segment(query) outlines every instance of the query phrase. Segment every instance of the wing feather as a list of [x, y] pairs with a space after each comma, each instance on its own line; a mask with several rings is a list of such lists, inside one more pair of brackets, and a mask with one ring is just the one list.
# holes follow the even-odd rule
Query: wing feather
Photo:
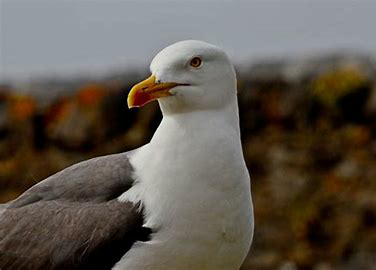
[[151, 234], [151, 230], [144, 227], [143, 215], [139, 205], [128, 202], [119, 202], [117, 197], [131, 187], [134, 181], [132, 177], [133, 172], [127, 156], [123, 154], [118, 154], [94, 159], [77, 164], [54, 175], [34, 186], [8, 205], [5, 209], [0, 208], [0, 269], [88, 269], [110, 269], [131, 247], [135, 241], [147, 241]]

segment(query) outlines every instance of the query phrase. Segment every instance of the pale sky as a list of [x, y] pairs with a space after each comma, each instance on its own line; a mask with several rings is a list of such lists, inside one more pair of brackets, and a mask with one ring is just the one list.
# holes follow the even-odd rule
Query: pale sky
[[44, 75], [76, 75], [80, 73], [101, 73], [120, 68], [146, 68], [153, 56], [162, 48], [174, 42], [186, 39], [199, 39], [216, 44], [224, 48], [236, 63], [250, 62], [254, 59], [271, 56], [300, 55], [308, 53], [341, 49], [347, 49], [376, 54], [376, 1], [353, 0], [353, 1], [334, 0], [322, 1], [312, 0], [290, 1], [284, 0], [276, 1], [174, 1], [68, 0], [0, 0], [0, 80], [6, 78], [27, 78]]

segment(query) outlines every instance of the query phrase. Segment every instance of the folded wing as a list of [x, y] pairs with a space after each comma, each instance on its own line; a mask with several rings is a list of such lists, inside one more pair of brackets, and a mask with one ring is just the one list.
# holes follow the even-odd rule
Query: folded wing
[[60, 172], [48, 178], [31, 188], [15, 200], [0, 209], [0, 269], [110, 269], [132, 246], [137, 241], [147, 241], [151, 233], [151, 229], [143, 227], [143, 216], [141, 206], [126, 202], [118, 202], [117, 197], [133, 185], [132, 169], [126, 153], [97, 158], [79, 163]]

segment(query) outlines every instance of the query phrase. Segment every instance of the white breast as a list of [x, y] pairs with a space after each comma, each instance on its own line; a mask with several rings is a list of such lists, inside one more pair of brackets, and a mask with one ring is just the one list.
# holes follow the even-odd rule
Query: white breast
[[159, 130], [169, 130], [168, 135], [163, 132], [156, 133], [151, 143], [145, 146], [135, 153], [131, 160], [136, 172], [138, 183], [118, 199], [122, 200], [143, 201], [145, 212], [146, 226], [153, 228], [156, 232], [152, 237], [152, 241], [136, 243], [114, 268], [118, 270], [170, 270], [192, 270], [196, 269], [219, 270], [231, 270], [238, 269], [247, 253], [250, 245], [253, 231], [253, 216], [248, 173], [242, 157], [240, 142], [237, 136], [232, 136], [230, 130], [219, 134], [214, 134], [211, 128], [203, 127], [194, 134], [190, 133], [189, 144], [186, 131], [176, 127], [176, 122], [163, 121]]

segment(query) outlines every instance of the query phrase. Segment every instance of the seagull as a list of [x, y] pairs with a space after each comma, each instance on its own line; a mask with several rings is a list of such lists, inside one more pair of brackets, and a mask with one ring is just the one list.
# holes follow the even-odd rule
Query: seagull
[[201, 41], [187, 40], [170, 45], [156, 55], [150, 65], [151, 76], [133, 87], [128, 96], [128, 108], [140, 107], [154, 100], [158, 101], [163, 117], [150, 142], [132, 151], [94, 158], [71, 166], [49, 177], [33, 186], [14, 200], [0, 206], [0, 270], [57, 269], [172, 270], [236, 270], [240, 268], [249, 250], [252, 241], [254, 224], [249, 175], [243, 156], [240, 134], [237, 99], [236, 76], [234, 68], [225, 52], [216, 46]]

